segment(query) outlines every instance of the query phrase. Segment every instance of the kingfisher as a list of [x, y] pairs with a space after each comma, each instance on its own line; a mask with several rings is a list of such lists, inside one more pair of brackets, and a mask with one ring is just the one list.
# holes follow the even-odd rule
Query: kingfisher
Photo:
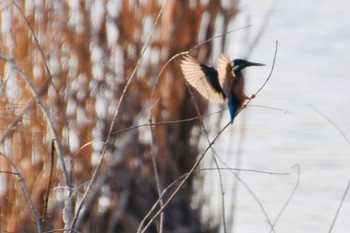
[[186, 81], [194, 88], [205, 98], [214, 103], [224, 103], [226, 100], [229, 110], [231, 119], [230, 123], [232, 124], [238, 111], [243, 105], [245, 101], [254, 97], [255, 96], [249, 97], [244, 93], [244, 77], [242, 73], [243, 69], [249, 66], [264, 66], [265, 64], [252, 62], [242, 59], [237, 59], [231, 60], [228, 54], [222, 53], [219, 58], [217, 68], [218, 70], [208, 65], [199, 62], [199, 61], [188, 54], [184, 55], [180, 65]]

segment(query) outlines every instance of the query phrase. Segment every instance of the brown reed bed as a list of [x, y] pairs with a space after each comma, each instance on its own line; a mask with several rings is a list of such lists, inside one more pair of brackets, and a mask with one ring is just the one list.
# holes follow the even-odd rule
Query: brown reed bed
[[[190, 170], [199, 154], [198, 142], [203, 133], [199, 120], [140, 127], [124, 131], [120, 130], [137, 125], [193, 118], [198, 116], [178, 65], [177, 59], [167, 65], [159, 78], [157, 78], [164, 64], [175, 54], [186, 51], [195, 45], [214, 36], [216, 32], [225, 33], [227, 25], [237, 12], [236, 2], [224, 7], [221, 1], [210, 0], [206, 3], [169, 0], [161, 4], [157, 1], [122, 1], [116, 4], [112, 2], [78, 1], [75, 5], [67, 1], [45, 1], [37, 6], [31, 1], [2, 1], [1, 15], [0, 54], [0, 173], [2, 186], [0, 195], [0, 232], [59, 232], [65, 230], [73, 232], [136, 232], [141, 221], [158, 199], [160, 192], [175, 180]], [[193, 186], [194, 179], [200, 180], [199, 176], [189, 178], [185, 185], [165, 209], [162, 218], [153, 223], [147, 232], [157, 232], [161, 222], [164, 232], [217, 232], [216, 222], [203, 222], [200, 217], [201, 205], [193, 206], [192, 201], [196, 191]], [[192, 51], [204, 61], [210, 58], [214, 49], [210, 41]], [[206, 103], [199, 100], [198, 106], [201, 113], [206, 113]], [[222, 46], [216, 50], [223, 50], [226, 36], [217, 39]], [[218, 16], [225, 20], [222, 25], [217, 24]], [[103, 154], [98, 171], [95, 167]], [[162, 198], [165, 199], [170, 195], [172, 188]], [[125, 97], [120, 99], [124, 91]]]

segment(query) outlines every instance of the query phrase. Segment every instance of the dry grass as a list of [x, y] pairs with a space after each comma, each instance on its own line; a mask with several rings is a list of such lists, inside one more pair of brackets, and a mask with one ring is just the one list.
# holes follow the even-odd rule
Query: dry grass
[[[1, 72], [0, 87], [0, 173], [1, 179], [0, 232], [42, 232], [71, 227], [72, 221], [76, 219], [75, 232], [136, 232], [140, 222], [157, 200], [158, 195], [152, 160], [152, 154], [156, 159], [159, 178], [159, 187], [163, 189], [176, 179], [190, 170], [198, 155], [198, 143], [203, 132], [197, 130], [201, 124], [199, 120], [170, 124], [161, 124], [151, 127], [143, 127], [115, 133], [125, 128], [146, 123], [151, 119], [152, 123], [191, 118], [197, 115], [176, 60], [168, 64], [158, 81], [157, 77], [162, 67], [173, 55], [187, 50], [200, 42], [210, 38], [217, 32], [224, 32], [229, 21], [235, 16], [237, 9], [236, 3], [224, 7], [220, 1], [210, 1], [206, 4], [196, 1], [182, 1], [168, 0], [157, 24], [153, 25], [162, 6], [157, 0], [143, 1], [107, 1], [74, 1], [44, 1], [42, 5], [33, 5], [33, 1], [21, 1], [17, 3], [8, 0], [1, 2], [0, 67]], [[216, 226], [210, 222], [202, 222], [200, 218], [200, 206], [191, 205], [194, 189], [192, 176], [164, 211], [164, 232], [216, 232]], [[82, 210], [77, 217], [76, 210], [86, 190], [104, 147], [105, 151], [102, 166], [84, 201]], [[210, 57], [214, 48], [210, 42], [192, 51], [204, 61]], [[128, 88], [124, 100], [120, 102], [120, 96], [140, 58], [142, 59]], [[218, 17], [224, 17], [225, 26], [215, 24]], [[200, 113], [206, 113], [206, 104], [199, 102]], [[119, 113], [110, 131], [110, 127], [118, 105]], [[147, 232], [156, 232], [158, 224], [154, 223]], [[225, 43], [224, 37], [219, 39], [223, 47]], [[149, 45], [146, 40], [152, 35]], [[146, 44], [146, 53], [141, 57]], [[29, 196], [24, 195], [27, 189]]]

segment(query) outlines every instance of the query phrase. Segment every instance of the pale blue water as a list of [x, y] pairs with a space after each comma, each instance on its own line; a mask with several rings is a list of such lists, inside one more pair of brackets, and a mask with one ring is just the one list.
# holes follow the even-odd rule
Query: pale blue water
[[[292, 191], [297, 179], [297, 169], [292, 167], [298, 163], [300, 170], [300, 180], [297, 191], [275, 226], [275, 232], [291, 233], [328, 232], [350, 177], [350, 146], [337, 130], [324, 118], [309, 106], [310, 104], [326, 115], [350, 138], [350, 16], [348, 12], [350, 2], [345, 0], [309, 1], [297, 0], [293, 1], [281, 0], [277, 5], [270, 22], [263, 36], [251, 55], [250, 60], [269, 64], [264, 68], [251, 68], [247, 73], [247, 93], [251, 94], [260, 87], [269, 73], [274, 52], [275, 40], [279, 41], [278, 55], [274, 72], [268, 84], [251, 104], [285, 109], [291, 113], [249, 106], [237, 119], [233, 127], [225, 132], [214, 146], [222, 159], [232, 167], [236, 167], [238, 142], [243, 128], [245, 132], [241, 155], [242, 163], [239, 167], [274, 172], [289, 172], [289, 176], [268, 175], [253, 173], [241, 173], [240, 177], [247, 183], [261, 202], [272, 223]], [[270, 232], [270, 228], [258, 204], [240, 183], [235, 200], [231, 190], [236, 179], [231, 173], [225, 172], [225, 195], [227, 216], [233, 214], [230, 206], [234, 200], [236, 207], [234, 214], [234, 232], [242, 233]], [[244, 26], [248, 15], [253, 26], [249, 30], [250, 38], [256, 34], [272, 1], [263, 1], [241, 0], [242, 12], [232, 27]], [[332, 232], [350, 232], [350, 194], [347, 195]], [[240, 48], [245, 31], [231, 35], [229, 50], [230, 56], [242, 56], [244, 49]], [[218, 210], [221, 205], [220, 194], [212, 199], [212, 205]], [[208, 192], [219, 194], [219, 185], [210, 185]], [[210, 180], [216, 179], [217, 173], [209, 172]], [[228, 121], [228, 112], [226, 118], [224, 124]]]

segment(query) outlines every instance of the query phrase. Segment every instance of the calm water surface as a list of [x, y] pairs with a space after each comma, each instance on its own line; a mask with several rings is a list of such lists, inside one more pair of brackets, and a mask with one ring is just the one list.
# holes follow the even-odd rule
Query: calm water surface
[[[268, 64], [265, 68], [250, 68], [247, 74], [247, 93], [251, 94], [261, 86], [270, 71], [274, 51], [275, 41], [279, 41], [278, 57], [273, 75], [267, 85], [251, 104], [285, 109], [290, 113], [258, 107], [249, 107], [237, 119], [234, 126], [221, 135], [220, 140], [215, 144], [215, 148], [221, 159], [232, 167], [236, 167], [240, 157], [239, 167], [274, 172], [288, 172], [289, 176], [269, 175], [242, 171], [239, 176], [255, 194], [264, 208], [271, 222], [274, 222], [276, 217], [290, 195], [298, 179], [298, 166], [300, 170], [299, 184], [293, 197], [276, 224], [275, 232], [292, 233], [329, 232], [333, 220], [350, 178], [350, 145], [335, 128], [331, 123], [313, 109], [310, 105], [317, 109], [331, 119], [350, 139], [350, 16], [348, 12], [350, 2], [345, 0], [295, 1], [280, 0], [277, 5], [270, 22], [263, 36], [250, 56], [251, 60]], [[234, 227], [232, 232], [270, 232], [270, 227], [264, 214], [257, 202], [242, 184], [236, 180], [233, 174], [224, 171], [224, 186], [227, 217], [234, 214]], [[261, 1], [245, 0], [241, 2], [242, 12], [232, 27], [239, 27], [246, 24], [248, 15], [253, 26], [248, 30], [251, 38], [260, 28], [262, 21], [270, 6], [272, 1]], [[350, 194], [347, 195], [332, 232], [350, 232]], [[230, 56], [242, 56], [245, 50], [239, 47], [246, 32], [242, 31], [231, 36], [229, 50]], [[219, 219], [221, 202], [219, 185], [208, 185], [207, 190], [213, 195], [212, 204], [216, 208]], [[217, 182], [217, 173], [210, 172], [208, 176], [208, 182]], [[233, 192], [233, 184], [237, 185], [237, 197]], [[228, 117], [222, 125], [229, 121]]]

